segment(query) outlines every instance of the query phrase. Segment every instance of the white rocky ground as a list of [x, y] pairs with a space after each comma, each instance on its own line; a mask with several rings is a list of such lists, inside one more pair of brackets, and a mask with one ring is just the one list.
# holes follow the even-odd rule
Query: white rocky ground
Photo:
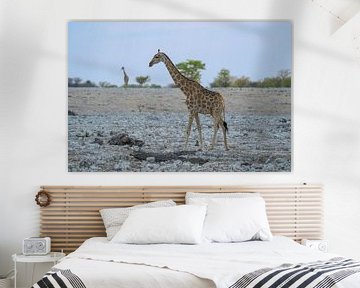
[[[200, 115], [205, 145], [203, 151], [198, 151], [197, 141], [198, 133], [194, 124], [191, 134], [188, 149], [183, 150], [185, 129], [188, 116], [183, 103], [177, 103], [179, 95], [173, 96], [175, 104], [173, 109], [164, 108], [151, 109], [151, 105], [159, 106], [161, 101], [172, 91], [179, 93], [178, 89], [165, 89], [167, 94], [159, 96], [159, 92], [164, 93], [163, 89], [122, 89], [120, 95], [113, 91], [107, 96], [95, 98], [105, 92], [109, 93], [106, 89], [82, 90], [72, 89], [69, 93], [73, 97], [78, 97], [73, 105], [69, 97], [69, 110], [75, 112], [74, 116], [68, 115], [68, 147], [69, 171], [82, 171], [105, 172], [109, 171], [178, 172], [194, 171], [198, 172], [231, 171], [291, 171], [291, 124], [290, 113], [283, 113], [290, 110], [290, 91], [286, 90], [279, 95], [272, 90], [267, 93], [262, 88], [259, 100], [267, 102], [275, 108], [264, 107], [262, 111], [253, 111], [254, 104], [248, 105], [247, 110], [238, 111], [235, 105], [227, 108], [226, 119], [229, 129], [228, 139], [230, 151], [224, 151], [222, 133], [219, 129], [217, 147], [209, 152], [212, 134], [212, 119], [208, 116]], [[128, 107], [139, 107], [134, 98], [125, 98], [130, 93], [135, 93], [143, 93], [148, 94], [139, 110]], [[248, 102], [256, 102], [249, 93], [244, 96], [245, 91], [231, 89], [232, 95], [226, 97], [236, 98], [225, 102], [240, 100], [240, 91]], [[121, 107], [106, 106], [106, 97], [115, 103], [114, 97], [125, 97], [117, 100]], [[105, 108], [98, 108], [101, 104]], [[81, 101], [80, 96], [86, 99]], [[123, 134], [129, 135], [127, 139]]]
[[[198, 151], [197, 140], [198, 134], [194, 125], [190, 136], [191, 140], [188, 149], [184, 150], [184, 138], [187, 116], [186, 109], [181, 108], [167, 109], [175, 111], [154, 111], [145, 107], [144, 111], [128, 111], [123, 107], [104, 112], [100, 109], [78, 110], [74, 116], [69, 115], [68, 127], [69, 143], [69, 171], [91, 171], [95, 172], [116, 171], [140, 171], [181, 172], [192, 171], [196, 172], [233, 171], [291, 171], [291, 124], [290, 113], [276, 113], [276, 111], [256, 113], [249, 107], [249, 111], [236, 112], [236, 107], [229, 107], [226, 117], [229, 129], [228, 139], [230, 151], [224, 151], [222, 132], [218, 133], [218, 143], [214, 150], [209, 150], [212, 134], [212, 119], [208, 116], [201, 115], [201, 120], [205, 146], [203, 151]], [[88, 96], [86, 104], [96, 105]], [[153, 96], [150, 101], [155, 101], [157, 96]], [[147, 94], [155, 90], [148, 89]], [[136, 89], [140, 94], [142, 89]], [[78, 91], [72, 90], [72, 95]], [[84, 94], [90, 95], [91, 91]]]

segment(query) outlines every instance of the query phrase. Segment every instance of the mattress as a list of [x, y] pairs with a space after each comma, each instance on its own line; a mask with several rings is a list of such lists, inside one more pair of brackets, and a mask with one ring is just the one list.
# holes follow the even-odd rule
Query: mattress
[[[341, 259], [336, 255], [313, 250], [301, 245], [285, 237], [274, 237], [273, 241], [251, 241], [239, 243], [206, 243], [198, 245], [181, 245], [169, 244], [147, 245], [113, 244], [109, 242], [104, 238], [92, 238], [86, 241], [74, 252], [70, 254], [53, 268], [58, 271], [70, 271], [80, 279], [84, 286], [77, 286], [90, 288], [95, 287], [137, 287], [144, 288], [150, 287], [154, 288], [171, 287], [175, 288], [182, 287], [217, 287], [221, 288], [238, 287], [282, 287], [280, 286], [243, 286], [235, 284], [242, 279], [247, 279], [257, 271], [272, 273], [272, 269], [280, 266], [282, 271], [289, 271], [292, 264], [309, 263], [314, 267], [324, 263], [333, 267], [332, 259]], [[353, 288], [360, 287], [359, 263], [347, 262], [353, 264], [346, 270], [352, 272], [331, 285], [320, 287], [346, 287]], [[294, 266], [296, 270], [306, 271], [310, 268]], [[275, 283], [283, 274], [280, 275], [270, 283]], [[296, 287], [316, 287], [312, 284], [308, 286], [293, 286]], [[340, 261], [352, 261], [348, 259]]]

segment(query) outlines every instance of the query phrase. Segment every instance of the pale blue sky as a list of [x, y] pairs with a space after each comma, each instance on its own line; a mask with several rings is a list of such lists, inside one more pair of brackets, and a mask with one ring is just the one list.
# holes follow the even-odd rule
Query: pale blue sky
[[263, 22], [259, 21], [245, 22], [120, 22], [83, 22], [75, 21], [68, 24], [68, 77], [79, 77], [84, 80], [101, 81], [107, 81], [117, 85], [123, 85], [123, 75], [120, 66], [124, 66], [130, 78], [130, 83], [136, 83], [135, 77], [141, 75], [149, 75], [152, 83], [165, 86], [173, 81], [162, 63], [149, 68], [148, 63], [159, 48], [164, 52], [176, 63], [191, 59], [197, 59], [203, 61], [206, 65], [206, 70], [202, 71], [201, 83], [206, 86], [216, 77], [221, 68], [230, 69], [231, 75], [239, 77], [243, 75], [247, 76], [254, 80], [276, 75], [280, 69], [292, 69], [292, 24], [288, 21], [281, 21]]

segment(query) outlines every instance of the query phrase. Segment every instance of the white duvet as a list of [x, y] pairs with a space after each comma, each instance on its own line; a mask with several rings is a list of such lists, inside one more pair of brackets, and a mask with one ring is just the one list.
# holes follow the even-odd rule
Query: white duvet
[[[209, 287], [227, 288], [243, 275], [265, 267], [275, 267], [285, 263], [304, 263], [330, 259], [338, 255], [335, 255], [312, 250], [297, 243], [285, 237], [274, 237], [273, 241], [256, 241], [237, 243], [208, 243], [197, 245], [178, 245], [170, 244], [148, 245], [113, 244], [109, 242], [104, 238], [92, 238], [88, 240], [75, 251], [67, 256], [55, 267], [61, 269], [69, 269], [81, 278], [87, 288], [97, 287], [146, 288], [169, 288], [192, 287], [196, 288]], [[335, 287], [344, 287], [355, 288], [360, 287], [360, 272], [342, 280]]]

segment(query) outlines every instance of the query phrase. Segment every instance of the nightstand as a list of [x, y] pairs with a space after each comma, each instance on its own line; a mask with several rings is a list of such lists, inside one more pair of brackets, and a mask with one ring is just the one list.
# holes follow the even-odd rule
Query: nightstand
[[327, 252], [328, 250], [328, 242], [325, 240], [318, 240], [302, 239], [301, 244], [312, 249], [317, 250], [323, 252]]
[[[50, 252], [49, 254], [43, 255], [29, 256], [21, 254], [16, 254], [12, 255], [12, 258], [14, 262], [15, 277], [14, 278], [14, 288], [18, 287], [17, 286], [17, 280], [16, 282], [17, 276], [17, 263], [32, 263], [36, 266], [36, 263], [43, 263], [47, 262], [51, 263], [51, 262], [55, 265], [61, 258], [65, 257], [65, 253], [55, 252]], [[34, 285], [33, 281], [34, 271], [34, 267], [33, 265], [32, 271], [31, 284], [30, 286]]]

